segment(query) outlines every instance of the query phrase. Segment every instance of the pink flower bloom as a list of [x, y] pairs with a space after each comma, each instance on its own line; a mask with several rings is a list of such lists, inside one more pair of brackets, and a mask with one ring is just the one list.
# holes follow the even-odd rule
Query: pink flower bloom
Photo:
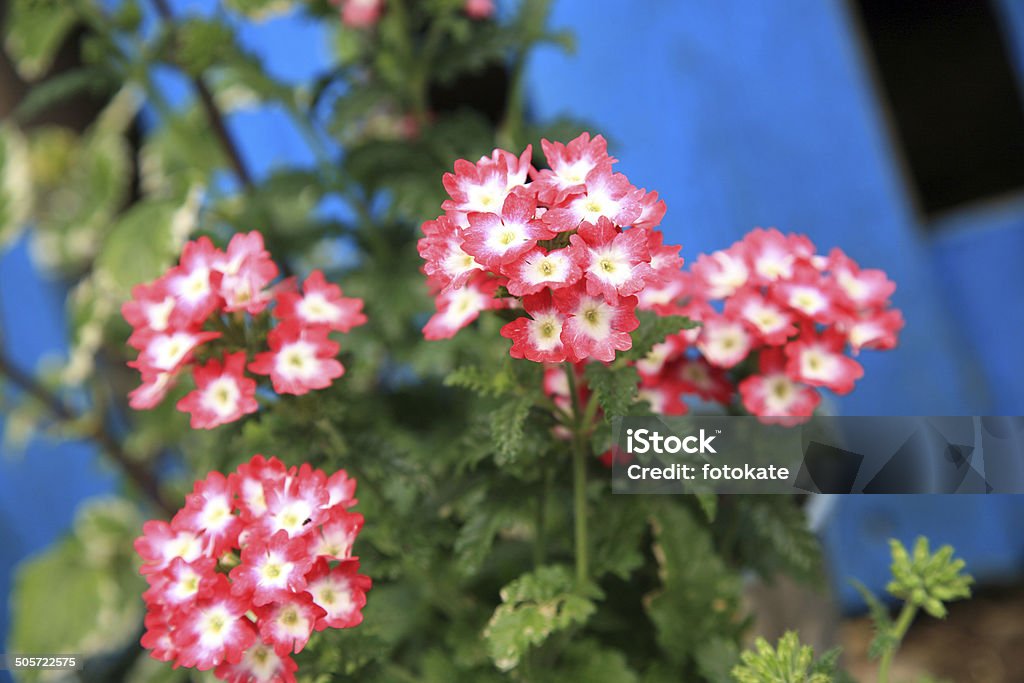
[[243, 351], [225, 355], [223, 364], [219, 359], [211, 359], [206, 365], [193, 367], [193, 376], [197, 389], [178, 401], [177, 408], [182, 411], [191, 413], [190, 426], [194, 429], [208, 429], [237, 420], [243, 416], [258, 411], [258, 404], [255, 398], [256, 382], [244, 375], [246, 355]]
[[700, 254], [693, 268], [693, 274], [702, 281], [705, 289], [705, 296], [709, 299], [718, 299], [731, 296], [747, 283], [750, 277], [750, 271], [747, 265], [742, 244], [738, 243], [728, 249], [717, 251], [709, 255]]
[[278, 294], [274, 316], [285, 320], [293, 318], [305, 327], [323, 326], [329, 329], [345, 333], [367, 321], [366, 316], [362, 313], [363, 299], [343, 297], [341, 287], [327, 282], [322, 272], [316, 269], [308, 276], [303, 285], [303, 294], [291, 291]]
[[282, 596], [280, 600], [265, 606], [258, 611], [259, 631], [264, 642], [271, 645], [278, 656], [285, 656], [291, 653], [298, 654], [304, 647], [313, 631], [315, 623], [326, 614], [325, 610], [314, 604], [309, 593], [305, 592]]
[[305, 590], [307, 574], [315, 558], [309, 553], [309, 539], [304, 536], [289, 537], [288, 531], [280, 530], [265, 540], [255, 538], [241, 549], [241, 563], [230, 571], [232, 594], [244, 597], [254, 605], [261, 606], [287, 597], [287, 593]]
[[178, 266], [170, 271], [167, 276], [167, 289], [175, 299], [175, 306], [191, 324], [202, 324], [207, 318], [221, 303], [218, 293], [212, 282], [214, 270], [223, 260], [224, 254], [217, 249], [206, 236], [185, 244]]
[[353, 28], [363, 29], [372, 27], [377, 23], [383, 10], [384, 0], [340, 0], [342, 4], [342, 22]]
[[[227, 477], [216, 471], [198, 483], [171, 523], [148, 521], [135, 545], [144, 562], [141, 570], [150, 585], [143, 595], [147, 610], [141, 642], [156, 659], [202, 670], [215, 668], [218, 678], [233, 681], [293, 681], [296, 666], [287, 654], [302, 651], [313, 630], [358, 625], [371, 581], [357, 574], [358, 562], [351, 558], [353, 544], [363, 524], [363, 516], [344, 509], [354, 503], [355, 482], [340, 471], [329, 477], [307, 464], [289, 468], [275, 458], [254, 457]], [[217, 570], [222, 559], [229, 564], [232, 557], [237, 564], [227, 575]]]
[[479, 263], [496, 271], [504, 264], [512, 262], [534, 247], [539, 239], [550, 239], [555, 235], [535, 218], [537, 202], [525, 192], [511, 192], [505, 200], [500, 214], [471, 212], [467, 216], [469, 226], [464, 233], [465, 237], [462, 248]]
[[587, 292], [593, 296], [601, 295], [611, 304], [616, 304], [620, 295], [628, 296], [641, 291], [654, 274], [650, 264], [650, 255], [646, 231], [633, 229], [621, 232], [606, 218], [602, 216], [595, 225], [584, 222], [571, 240], [570, 255], [584, 273]]
[[785, 371], [785, 356], [780, 348], [763, 351], [760, 357], [760, 373], [746, 378], [739, 385], [739, 390], [744, 407], [752, 414], [758, 416], [762, 422], [780, 424], [790, 426], [798, 424], [811, 416], [820, 402], [820, 394], [812, 388], [794, 381]]
[[206, 479], [195, 482], [192, 494], [186, 495], [186, 505], [175, 516], [172, 521], [172, 526], [198, 533], [204, 545], [204, 552], [217, 557], [235, 544], [242, 523], [234, 513], [235, 508], [234, 499], [227, 477], [218, 472], [211, 472]]
[[328, 339], [328, 329], [302, 327], [293, 319], [284, 321], [270, 332], [267, 340], [271, 351], [258, 354], [248, 367], [251, 372], [261, 375], [270, 375], [275, 393], [302, 395], [312, 390], [325, 388], [344, 373], [344, 367], [335, 358], [339, 351], [338, 344]]
[[647, 402], [654, 414], [676, 416], [688, 414], [688, 407], [681, 399], [681, 393], [677, 386], [656, 381], [649, 384], [642, 383], [638, 391], [638, 398]]
[[174, 384], [176, 373], [150, 370], [142, 368], [141, 373], [143, 383], [138, 387], [129, 393], [129, 404], [134, 410], [151, 409], [160, 403]]
[[659, 375], [669, 362], [681, 356], [685, 351], [687, 344], [685, 338], [679, 334], [668, 336], [664, 341], [654, 344], [646, 356], [636, 362], [636, 367], [641, 376], [653, 377]]
[[666, 370], [666, 374], [676, 380], [683, 392], [697, 395], [703, 400], [728, 405], [732, 400], [734, 388], [723, 370], [713, 366], [703, 358], [685, 358]]
[[530, 167], [529, 161], [532, 154], [532, 147], [528, 146], [519, 159], [501, 150], [496, 150], [491, 157], [482, 157], [476, 165], [464, 160], [457, 160], [454, 166], [454, 173], [446, 173], [443, 178], [443, 183], [451, 198], [443, 202], [442, 207], [445, 211], [466, 214], [474, 212], [485, 213], [497, 211], [504, 205], [505, 200], [514, 188], [525, 184], [525, 177]]
[[637, 304], [636, 297], [620, 296], [617, 304], [611, 304], [602, 297], [594, 296], [587, 293], [582, 282], [574, 286], [557, 290], [554, 294], [555, 306], [567, 317], [563, 324], [561, 337], [567, 359], [572, 362], [579, 362], [589, 358], [611, 363], [617, 350], [627, 350], [632, 347], [632, 340], [629, 333], [636, 329], [639, 323], [634, 313]]
[[746, 357], [753, 345], [753, 339], [742, 322], [724, 316], [716, 315], [704, 320], [697, 343], [697, 348], [708, 362], [715, 366], [722, 368], [730, 368], [736, 365]]
[[797, 333], [797, 329], [790, 314], [776, 303], [764, 297], [755, 290], [743, 290], [727, 300], [724, 310], [729, 317], [746, 322], [759, 338], [761, 343], [769, 345], [781, 345], [786, 343], [790, 337]]
[[230, 594], [227, 582], [221, 574], [219, 585], [212, 596], [198, 601], [188, 610], [179, 611], [172, 620], [174, 629], [171, 633], [172, 641], [179, 651], [177, 662], [182, 666], [193, 667], [201, 671], [212, 669], [224, 662], [235, 663], [241, 659], [244, 651], [256, 641], [257, 636], [256, 629], [246, 616], [250, 606], [246, 600]]
[[325, 559], [320, 558], [314, 566], [308, 577], [307, 590], [312, 597], [314, 603], [323, 610], [326, 614], [318, 619], [314, 629], [318, 631], [331, 627], [336, 628], [346, 628], [358, 625], [362, 620], [362, 609], [366, 603], [366, 592], [370, 590], [372, 583], [369, 577], [359, 574], [359, 561], [354, 559], [342, 561], [332, 569]]
[[175, 557], [165, 570], [145, 575], [150, 586], [143, 594], [143, 599], [148, 603], [160, 601], [167, 605], [177, 607], [208, 596], [216, 586], [215, 560], [210, 557], [203, 557], [187, 563], [182, 557]]
[[470, 18], [479, 20], [491, 17], [494, 13], [494, 4], [493, 0], [466, 0], [464, 11]]
[[137, 539], [134, 544], [135, 551], [142, 557], [144, 563], [140, 571], [144, 574], [159, 572], [167, 568], [175, 558], [180, 558], [187, 562], [193, 562], [203, 555], [205, 545], [199, 534], [195, 531], [183, 528], [179, 525], [156, 520], [152, 520], [143, 524], [143, 536]]
[[864, 348], [880, 350], [894, 349], [897, 344], [899, 332], [905, 324], [902, 314], [898, 309], [865, 312], [855, 316], [840, 318], [837, 324], [837, 328], [846, 334], [849, 343], [856, 355]]
[[424, 270], [430, 281], [437, 284], [439, 289], [456, 289], [464, 286], [475, 273], [483, 272], [483, 268], [464, 248], [465, 239], [462, 228], [458, 227], [449, 217], [442, 215], [437, 220], [425, 222], [422, 227], [425, 236], [418, 241], [418, 252], [426, 262]]
[[288, 476], [287, 467], [278, 459], [272, 456], [269, 460], [257, 454], [250, 461], [239, 466], [228, 478], [232, 493], [237, 496], [239, 509], [244, 520], [250, 521], [263, 516], [267, 511], [265, 489], [280, 486]]
[[830, 324], [835, 321], [836, 309], [827, 283], [818, 272], [810, 266], [796, 269], [791, 279], [775, 283], [769, 290], [776, 300], [800, 315], [819, 323]]
[[528, 316], [520, 317], [501, 328], [500, 335], [513, 341], [510, 353], [513, 358], [523, 358], [537, 362], [557, 363], [566, 360], [566, 354], [561, 337], [565, 317], [555, 306], [550, 291], [546, 291], [524, 297], [523, 302], [524, 308]]
[[157, 334], [151, 337], [137, 359], [127, 364], [144, 373], [148, 371], [170, 373], [174, 373], [190, 360], [195, 349], [207, 341], [221, 337], [219, 332], [200, 332], [174, 331]]
[[800, 261], [809, 259], [815, 252], [813, 244], [804, 236], [792, 235], [785, 236], [775, 228], [768, 229], [756, 228], [745, 236], [743, 240], [753, 273], [759, 283], [768, 283], [793, 277], [794, 265]]
[[256, 231], [245, 234], [236, 234], [231, 238], [225, 257], [216, 268], [218, 275], [213, 276], [224, 303], [224, 310], [228, 312], [245, 311], [255, 315], [265, 309], [272, 297], [267, 285], [278, 276], [278, 269], [265, 249], [262, 235]]
[[327, 481], [327, 488], [329, 496], [329, 500], [326, 504], [326, 508], [332, 508], [336, 506], [340, 506], [345, 509], [350, 508], [358, 502], [354, 496], [356, 485], [356, 481], [348, 476], [344, 470], [337, 470]]
[[343, 560], [351, 558], [353, 544], [363, 525], [364, 520], [361, 514], [349, 512], [342, 509], [330, 510], [328, 517], [321, 526], [319, 531], [313, 533], [313, 538], [311, 542], [311, 552], [314, 556], [327, 558], [331, 560]]
[[161, 278], [151, 283], [136, 285], [132, 290], [132, 299], [124, 303], [121, 310], [124, 318], [134, 328], [128, 344], [138, 350], [144, 349], [153, 335], [167, 331], [173, 325], [172, 320], [175, 313], [176, 301], [169, 291], [165, 279]]
[[443, 292], [437, 299], [437, 313], [428, 321], [423, 331], [426, 339], [431, 340], [451, 338], [458, 331], [472, 322], [485, 310], [507, 307], [507, 304], [493, 298], [499, 282], [493, 279], [475, 278], [459, 289], [454, 289]]
[[228, 683], [295, 683], [296, 679], [294, 674], [297, 669], [296, 663], [289, 656], [281, 656], [275, 653], [272, 647], [263, 643], [257, 643], [246, 651], [238, 662], [234, 663], [226, 662], [221, 663], [215, 670], [215, 675]]
[[810, 331], [802, 333], [799, 339], [784, 347], [787, 360], [786, 373], [796, 381], [815, 386], [824, 386], [839, 394], [849, 393], [853, 389], [855, 382], [863, 376], [863, 370], [860, 364], [842, 353], [846, 338], [836, 331], [830, 330], [819, 336]]
[[[659, 199], [658, 193], [654, 191], [648, 193], [645, 189], [641, 189], [641, 197], [639, 201], [641, 208], [641, 212], [637, 219], [633, 222], [633, 227], [642, 229], [651, 230], [659, 226], [667, 211], [667, 207], [664, 201]], [[652, 267], [657, 267], [652, 264]]]
[[571, 285], [578, 281], [582, 276], [582, 271], [571, 257], [568, 249], [559, 249], [548, 251], [541, 247], [537, 247], [522, 255], [517, 261], [503, 265], [501, 272], [509, 278], [507, 286], [509, 293], [515, 296], [524, 296], [537, 293], [549, 287], [554, 289]]
[[611, 166], [616, 160], [607, 154], [607, 142], [603, 136], [598, 135], [591, 139], [589, 133], [585, 132], [565, 145], [559, 142], [550, 142], [545, 139], [540, 142], [550, 169], [539, 170], [533, 174], [534, 186], [539, 200], [549, 205], [559, 205], [569, 195], [586, 193], [586, 177], [596, 168], [602, 165]]
[[594, 168], [585, 179], [586, 192], [569, 198], [564, 207], [554, 208], [546, 212], [543, 217], [544, 222], [557, 232], [565, 232], [577, 229], [583, 221], [595, 225], [600, 217], [604, 217], [618, 226], [629, 226], [640, 216], [642, 209], [640, 202], [641, 191], [630, 184], [626, 176], [611, 172], [611, 165], [605, 164]]
[[851, 259], [844, 254], [840, 249], [836, 248], [829, 255], [828, 268], [842, 298], [854, 309], [885, 305], [897, 286], [888, 279], [884, 271], [873, 269], [862, 269]]

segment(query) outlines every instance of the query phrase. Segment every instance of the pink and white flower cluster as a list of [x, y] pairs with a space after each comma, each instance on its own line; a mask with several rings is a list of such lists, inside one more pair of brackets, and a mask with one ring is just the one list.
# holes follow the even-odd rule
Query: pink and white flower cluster
[[[190, 369], [196, 388], [177, 403], [178, 410], [190, 413], [192, 428], [212, 428], [238, 419], [258, 409], [256, 397], [257, 382], [245, 373], [267, 376], [277, 394], [301, 394], [328, 386], [345, 371], [336, 358], [340, 346], [329, 338], [332, 332], [345, 332], [366, 322], [360, 299], [343, 297], [340, 288], [327, 282], [320, 271], [313, 271], [298, 291], [292, 279], [270, 286], [279, 274], [258, 231], [233, 236], [225, 252], [217, 248], [206, 236], [185, 244], [179, 264], [154, 281], [134, 287], [133, 298], [122, 306], [122, 314], [134, 329], [127, 343], [140, 353], [129, 365], [139, 370], [143, 383], [129, 395], [132, 408], [149, 409], [160, 403], [186, 369]], [[269, 350], [257, 352], [250, 362], [246, 347], [265, 347]], [[261, 331], [271, 326], [271, 317], [278, 321], [265, 337]]]
[[725, 250], [699, 256], [689, 272], [681, 272], [673, 279], [672, 294], [651, 304], [661, 314], [684, 314], [701, 323], [701, 327], [670, 336], [637, 365], [642, 381], [641, 389], [659, 412], [678, 413], [686, 407], [677, 400], [679, 394], [695, 394], [707, 401], [730, 404], [737, 390], [744, 409], [769, 421], [791, 423], [810, 416], [820, 403], [820, 387], [842, 395], [851, 391], [864, 370], [853, 357], [863, 349], [894, 349], [904, 321], [900, 310], [892, 308], [889, 299], [896, 287], [881, 270], [863, 269], [839, 249], [821, 256], [806, 236], [757, 228]]
[[[342, 23], [356, 29], [369, 29], [378, 23], [385, 9], [385, 0], [331, 0], [332, 4], [340, 5]], [[495, 11], [494, 0], [464, 0], [463, 11], [469, 18], [477, 20], [487, 19], [493, 16]]]
[[656, 229], [666, 211], [656, 192], [637, 188], [612, 168], [616, 160], [608, 155], [604, 138], [585, 133], [567, 144], [541, 141], [549, 169], [533, 168], [530, 146], [519, 156], [500, 149], [474, 163], [461, 159], [442, 180], [450, 198], [443, 203], [444, 215], [423, 224], [419, 250], [431, 289], [435, 293], [437, 312], [423, 329], [427, 339], [449, 338], [488, 309], [516, 308], [525, 313], [502, 328], [501, 334], [512, 340], [511, 356], [546, 363], [614, 360], [616, 352], [632, 348], [631, 332], [638, 326], [635, 311], [646, 290], [667, 286], [682, 265], [678, 246], [663, 246], [663, 234]]
[[278, 459], [258, 455], [226, 477], [216, 470], [196, 483], [183, 508], [169, 521], [148, 521], [135, 544], [149, 588], [143, 595], [147, 608], [142, 644], [155, 659], [201, 670], [213, 670], [218, 678], [235, 683], [294, 681], [296, 666], [290, 655], [300, 653], [314, 631], [358, 626], [372, 579], [358, 573], [359, 560], [352, 555], [353, 544], [363, 525], [363, 516], [352, 511], [356, 482], [340, 470], [329, 477], [309, 464], [288, 468]]

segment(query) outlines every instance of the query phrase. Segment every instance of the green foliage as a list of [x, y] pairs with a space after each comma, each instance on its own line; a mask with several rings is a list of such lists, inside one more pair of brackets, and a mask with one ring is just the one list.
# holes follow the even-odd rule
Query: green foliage
[[638, 360], [647, 356], [655, 345], [664, 341], [666, 337], [688, 329], [692, 329], [699, 324], [684, 316], [660, 316], [651, 311], [637, 311], [637, 316], [640, 322], [638, 329], [632, 334], [633, 342], [632, 348], [624, 353], [623, 357], [628, 360]]
[[635, 367], [614, 363], [610, 365], [591, 363], [586, 366], [584, 373], [588, 385], [595, 394], [600, 405], [604, 412], [606, 420], [627, 415], [637, 398], [637, 388], [639, 381], [639, 376]]
[[732, 673], [737, 683], [833, 683], [837, 652], [832, 651], [815, 663], [812, 647], [800, 644], [798, 635], [790, 630], [780, 639], [775, 649], [764, 638], [758, 638], [755, 643], [755, 651], [742, 652], [741, 663], [734, 668]]
[[23, 136], [14, 126], [0, 124], [0, 250], [19, 234], [29, 210], [29, 189], [26, 169], [28, 161], [26, 143]]
[[43, 75], [50, 67], [58, 49], [75, 22], [75, 13], [69, 3], [62, 0], [13, 0], [8, 4], [4, 47], [13, 60], [22, 78], [33, 80]]
[[[612, 364], [589, 363], [582, 379], [593, 393], [580, 407], [557, 403], [543, 393], [544, 366], [510, 358], [499, 328], [515, 310], [485, 315], [450, 341], [424, 342], [421, 330], [431, 307], [417, 250], [421, 222], [437, 216], [445, 193], [440, 178], [459, 158], [476, 159], [500, 145], [517, 151], [542, 137], [565, 141], [590, 128], [578, 120], [527, 120], [521, 75], [531, 49], [545, 43], [571, 49], [571, 36], [549, 30], [547, 0], [517, 2], [511, 15], [481, 22], [465, 16], [463, 0], [390, 0], [379, 24], [365, 31], [343, 26], [329, 1], [227, 0], [220, 12], [142, 27], [140, 4], [16, 0], [6, 42], [22, 73], [42, 74], [72, 20], [86, 26], [82, 67], [35, 85], [13, 120], [0, 127], [0, 244], [28, 228], [36, 260], [67, 282], [72, 350], [66, 364], [45, 375], [45, 386], [87, 408], [81, 420], [59, 424], [61, 433], [92, 436], [97, 425], [122, 424], [125, 455], [146, 469], [173, 459], [178, 465], [162, 484], [176, 502], [209, 470], [229, 471], [257, 452], [354, 476], [365, 524], [355, 550], [374, 585], [359, 628], [319, 632], [296, 658], [305, 681], [588, 681], [614, 683], [729, 680], [748, 621], [740, 603], [741, 575], [749, 570], [812, 579], [820, 575], [819, 551], [797, 501], [781, 497], [615, 497], [609, 492], [609, 474], [595, 459], [611, 442], [610, 418], [648, 410], [637, 398], [638, 372], [627, 365], [692, 322], [642, 313], [631, 351]], [[369, 322], [343, 338], [341, 356], [347, 374], [329, 388], [303, 396], [268, 397], [258, 414], [211, 431], [193, 431], [173, 403], [190, 388], [186, 377], [154, 411], [127, 411], [124, 398], [139, 380], [126, 366], [128, 326], [117, 315], [132, 286], [161, 275], [184, 241], [203, 234], [222, 246], [237, 232], [260, 229], [276, 262], [300, 277], [316, 267], [365, 304]], [[183, 683], [190, 674], [143, 656], [137, 645], [142, 615], [131, 543], [142, 522], [133, 505], [121, 500], [83, 511], [72, 535], [20, 568], [12, 600], [14, 625], [9, 651], [76, 651], [120, 662], [97, 679]], [[330, 27], [338, 59], [307, 82], [279, 82], [237, 39], [237, 26], [289, 6]], [[289, 117], [317, 159], [313, 166], [240, 174], [234, 157], [247, 158], [218, 134], [218, 117], [251, 104], [267, 105]], [[53, 126], [15, 127], [81, 93], [113, 98], [83, 132]], [[175, 69], [186, 83], [200, 78], [212, 95], [213, 116], [198, 96], [173, 108], [156, 88], [155, 69]], [[3, 396], [7, 438], [54, 424], [43, 405]], [[507, 70], [510, 83], [499, 111], [485, 111], [474, 90], [459, 83], [485, 69]], [[579, 567], [576, 520], [586, 519], [580, 545], [590, 560]], [[143, 101], [151, 114], [145, 127], [133, 125]], [[344, 211], [326, 217], [323, 205], [344, 205]], [[446, 87], [462, 99], [441, 103]]]
[[484, 632], [490, 656], [498, 668], [506, 671], [515, 667], [530, 648], [541, 644], [555, 632], [585, 623], [595, 610], [594, 598], [600, 598], [600, 592], [591, 586], [581, 586], [577, 584], [569, 568], [562, 566], [546, 566], [517, 578], [501, 590], [501, 604], [497, 607]]
[[891, 568], [893, 579], [887, 586], [887, 590], [891, 595], [917, 607], [923, 608], [927, 613], [936, 618], [944, 618], [947, 613], [946, 603], [959, 599], [970, 597], [973, 578], [963, 572], [966, 563], [961, 559], [953, 557], [954, 549], [947, 544], [934, 553], [930, 552], [927, 538], [918, 536], [911, 554], [898, 540], [891, 540], [892, 563]]
[[[131, 543], [143, 521], [134, 504], [120, 499], [99, 499], [84, 505], [76, 517], [74, 533], [43, 553], [21, 564], [15, 577], [11, 604], [13, 625], [8, 644], [11, 651], [28, 653], [75, 652], [87, 658], [116, 653], [137, 637], [137, 629], [142, 617], [142, 605], [138, 597], [146, 584], [138, 574]], [[42, 671], [25, 672], [24, 681], [36, 680]]]
[[695, 657], [710, 634], [735, 638], [739, 631], [739, 577], [728, 569], [721, 557], [714, 552], [710, 532], [696, 522], [693, 516], [687, 509], [671, 504], [653, 506], [650, 521], [654, 536], [653, 552], [658, 564], [660, 586], [645, 598], [645, 609], [656, 628], [656, 640], [661, 649], [661, 657], [681, 666]]

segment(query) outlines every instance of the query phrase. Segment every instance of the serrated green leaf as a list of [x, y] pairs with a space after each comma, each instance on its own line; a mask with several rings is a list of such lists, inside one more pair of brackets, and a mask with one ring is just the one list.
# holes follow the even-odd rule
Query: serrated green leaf
[[636, 400], [638, 391], [639, 376], [635, 367], [624, 365], [620, 366], [591, 363], [586, 366], [584, 372], [588, 385], [596, 395], [599, 403], [604, 411], [606, 420], [626, 415]]
[[656, 629], [656, 640], [666, 658], [675, 665], [682, 665], [694, 658], [703, 645], [706, 634], [715, 633], [724, 636], [738, 636], [739, 579], [726, 567], [721, 557], [714, 552], [709, 531], [697, 522], [688, 510], [676, 504], [659, 502], [652, 512], [650, 521], [654, 536], [654, 555], [658, 562], [661, 588], [646, 597], [645, 608]]
[[558, 565], [542, 567], [518, 578], [501, 590], [502, 604], [496, 609], [483, 634], [492, 660], [500, 670], [507, 671], [515, 668], [529, 649], [543, 643], [552, 633], [585, 623], [597, 608], [592, 600], [600, 595], [595, 587], [578, 585], [570, 568]]
[[500, 464], [513, 462], [519, 458], [525, 442], [524, 426], [533, 403], [533, 398], [528, 395], [503, 400], [490, 414], [490, 433], [496, 460]]
[[660, 316], [651, 311], [638, 311], [637, 316], [640, 322], [639, 327], [632, 334], [633, 343], [632, 348], [622, 354], [626, 359], [634, 361], [642, 359], [650, 353], [654, 346], [662, 342], [669, 336], [684, 330], [694, 328], [699, 324], [684, 316]]
[[739, 658], [739, 649], [735, 642], [729, 639], [720, 637], [712, 637], [696, 654], [697, 668], [702, 678], [709, 683], [734, 683], [731, 673]]

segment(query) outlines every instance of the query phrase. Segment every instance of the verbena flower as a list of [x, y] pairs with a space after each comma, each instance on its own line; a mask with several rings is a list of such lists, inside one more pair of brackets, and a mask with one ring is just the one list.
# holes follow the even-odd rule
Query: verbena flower
[[[191, 427], [207, 430], [257, 411], [256, 390], [259, 383], [245, 373], [268, 376], [275, 393], [300, 394], [327, 387], [345, 371], [335, 358], [340, 348], [329, 337], [330, 333], [345, 333], [366, 322], [361, 299], [343, 297], [340, 287], [327, 282], [321, 271], [311, 272], [298, 292], [291, 279], [272, 285], [279, 274], [258, 231], [235, 235], [223, 252], [204, 236], [185, 245], [178, 265], [153, 282], [135, 286], [132, 299], [122, 306], [123, 317], [134, 327], [128, 343], [140, 353], [128, 365], [139, 370], [143, 383], [129, 394], [131, 407], [148, 410], [159, 404], [181, 376], [190, 370], [196, 388], [177, 403], [178, 409], [191, 415]], [[249, 356], [248, 347], [267, 343], [269, 350]], [[262, 330], [277, 322], [265, 337]]]
[[257, 455], [228, 476], [215, 471], [196, 483], [183, 508], [168, 522], [148, 521], [134, 546], [143, 560], [141, 571], [150, 586], [143, 595], [147, 608], [142, 644], [155, 659], [201, 670], [214, 670], [216, 677], [228, 681], [294, 681], [296, 666], [289, 656], [301, 651], [314, 631], [358, 626], [372, 580], [358, 573], [359, 562], [351, 550], [364, 521], [361, 515], [351, 511], [356, 482], [341, 470], [330, 477], [308, 465], [288, 468], [278, 460]]

